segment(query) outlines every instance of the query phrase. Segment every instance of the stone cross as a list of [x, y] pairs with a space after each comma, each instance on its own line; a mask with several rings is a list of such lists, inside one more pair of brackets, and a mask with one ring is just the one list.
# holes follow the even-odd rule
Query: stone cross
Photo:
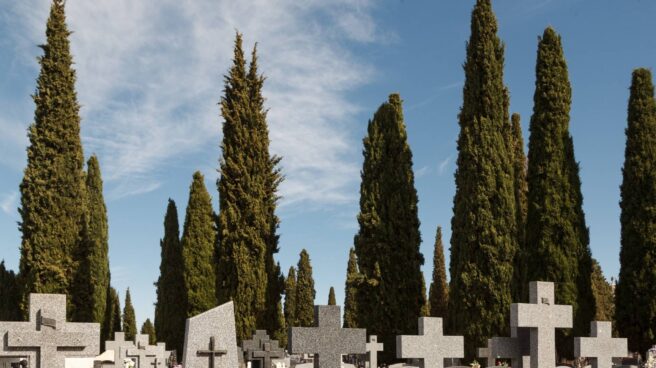
[[209, 343], [209, 349], [205, 350], [198, 350], [197, 353], [198, 356], [209, 356], [209, 368], [215, 368], [215, 357], [219, 357], [223, 355], [227, 354], [227, 350], [222, 350], [216, 349], [215, 344], [215, 337], [211, 336]]
[[263, 362], [261, 368], [271, 368], [271, 358], [278, 359], [284, 357], [284, 351], [281, 349], [272, 348], [272, 342], [262, 342], [262, 350], [258, 350], [252, 351], [252, 358], [259, 359]]
[[156, 367], [161, 365], [161, 363], [157, 358], [156, 356], [151, 363], [152, 366]]
[[251, 350], [260, 349], [262, 341], [270, 341], [270, 339], [266, 331], [267, 330], [256, 330], [254, 335], [252, 336], [251, 340], [244, 340], [242, 343], [242, 348], [244, 352]]
[[150, 358], [154, 358], [157, 356], [154, 352], [146, 350], [147, 349], [138, 348], [136, 349], [128, 349], [126, 355], [127, 358], [137, 358], [136, 368], [146, 368], [147, 364], [147, 360]]
[[[186, 322], [183, 361], [183, 367], [198, 368], [208, 367], [208, 362], [213, 364], [213, 368], [233, 368], [238, 367], [239, 363], [236, 333], [236, 328], [233, 302], [228, 302], [198, 315], [188, 318]], [[214, 346], [209, 350], [215, 350], [218, 348], [225, 349], [223, 354], [216, 360], [216, 355], [208, 356], [202, 355], [203, 351], [207, 350], [208, 341], [214, 339]]]
[[518, 328], [529, 328], [530, 334], [530, 368], [544, 368], [555, 367], [556, 354], [555, 347], [555, 328], [572, 328], [572, 307], [568, 305], [556, 305], [554, 297], [554, 284], [550, 282], [534, 282], [529, 283], [529, 304], [515, 303], [511, 304], [511, 329]]
[[340, 317], [340, 306], [315, 306], [314, 313], [314, 322], [316, 327], [292, 327], [289, 338], [289, 344], [291, 352], [295, 354], [300, 353], [309, 353], [318, 355], [315, 359], [315, 365], [319, 368], [340, 368], [342, 361], [342, 354], [366, 354], [366, 329], [341, 328]]
[[460, 336], [444, 336], [442, 318], [432, 317], [419, 317], [419, 336], [400, 335], [396, 337], [396, 352], [397, 358], [413, 358], [422, 359], [424, 364], [423, 368], [443, 368], [445, 358], [464, 358], [464, 337]]
[[613, 367], [612, 358], [617, 357], [627, 357], [627, 338], [612, 338], [612, 326], [611, 322], [605, 322], [595, 321], [591, 323], [591, 337], [578, 337], [574, 339], [574, 353], [576, 357], [586, 357], [592, 359], [592, 368], [609, 368]]
[[369, 368], [378, 368], [377, 361], [377, 355], [379, 351], [383, 351], [384, 345], [378, 342], [376, 335], [369, 335], [369, 341], [366, 345], [367, 358], [369, 362]]

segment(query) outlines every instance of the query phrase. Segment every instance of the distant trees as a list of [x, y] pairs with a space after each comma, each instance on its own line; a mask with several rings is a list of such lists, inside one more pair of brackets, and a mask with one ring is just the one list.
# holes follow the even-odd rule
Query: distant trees
[[308, 252], [304, 248], [301, 252], [297, 267], [298, 273], [296, 287], [296, 293], [295, 304], [296, 302], [295, 317], [299, 327], [311, 327], [314, 323], [314, 302], [316, 294], [314, 287], [314, 282], [312, 274], [312, 268]]
[[130, 292], [129, 287], [126, 292], [124, 309], [122, 318], [123, 322], [122, 332], [125, 332], [125, 341], [133, 340], [137, 333], [136, 318], [134, 308], [132, 304]]
[[446, 318], [448, 305], [448, 288], [445, 264], [444, 249], [442, 239], [442, 229], [438, 226], [436, 234], [434, 250], [433, 267], [432, 282], [429, 291], [429, 310], [430, 316]]

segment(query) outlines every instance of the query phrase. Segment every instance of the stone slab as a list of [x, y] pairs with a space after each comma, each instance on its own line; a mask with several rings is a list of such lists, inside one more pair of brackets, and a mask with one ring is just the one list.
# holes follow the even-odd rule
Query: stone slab
[[[238, 358], [235, 320], [234, 313], [234, 307], [232, 302], [229, 302], [186, 320], [186, 324], [183, 359], [183, 366], [191, 368], [234, 368], [238, 366]], [[226, 353], [218, 356], [211, 356], [199, 354], [199, 352], [208, 350], [222, 350]], [[210, 346], [212, 339], [215, 346]]]
[[444, 336], [442, 318], [432, 317], [420, 317], [418, 322], [419, 324], [419, 335], [415, 336], [405, 335], [401, 335], [396, 337], [397, 358], [405, 359], [412, 358], [422, 359], [424, 363], [424, 368], [444, 368], [444, 358], [464, 358], [464, 337], [460, 336]]
[[628, 354], [627, 338], [612, 338], [612, 326], [611, 322], [605, 322], [595, 321], [591, 323], [591, 337], [578, 337], [574, 339], [574, 353], [576, 357], [586, 357], [591, 359], [592, 368], [612, 368], [613, 364], [612, 359], [616, 357], [624, 357]]

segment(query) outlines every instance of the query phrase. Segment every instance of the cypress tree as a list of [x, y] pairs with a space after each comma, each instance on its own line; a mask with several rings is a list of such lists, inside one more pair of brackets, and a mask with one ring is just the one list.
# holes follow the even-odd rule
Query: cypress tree
[[119, 296], [117, 291], [112, 287], [110, 295], [113, 300], [113, 309], [112, 307], [113, 312], [112, 323], [113, 321], [112, 329], [112, 333], [111, 335], [113, 339], [114, 332], [119, 332], [123, 331], [122, 324], [122, 318], [120, 300]]
[[234, 300], [238, 341], [248, 337], [257, 326], [262, 326], [274, 334], [284, 332], [276, 311], [283, 285], [279, 270], [275, 266], [273, 256], [278, 250], [278, 238], [276, 231], [279, 221], [275, 214], [275, 206], [278, 198], [275, 193], [282, 178], [277, 167], [280, 158], [270, 156], [266, 112], [261, 91], [264, 79], [257, 71], [257, 56], [254, 48], [248, 72], [242, 48], [242, 36], [238, 33], [236, 37], [233, 64], [225, 78], [224, 95], [221, 100], [221, 109], [224, 120], [223, 128], [222, 157], [220, 164], [220, 178], [218, 182], [220, 210], [218, 220], [218, 236], [219, 250], [217, 278], [217, 296], [220, 303]]
[[314, 302], [316, 294], [314, 287], [314, 281], [312, 275], [312, 267], [310, 263], [309, 255], [305, 249], [303, 249], [300, 254], [300, 258], [297, 266], [298, 270], [298, 273], [296, 289], [296, 297], [295, 301], [296, 305], [295, 313], [296, 321], [300, 327], [310, 327], [314, 325]]
[[593, 317], [595, 309], [591, 286], [592, 267], [588, 233], [583, 212], [578, 164], [575, 160], [572, 138], [569, 133], [569, 115], [571, 100], [571, 89], [560, 37], [552, 28], [547, 28], [539, 42], [536, 72], [536, 88], [534, 96], [534, 107], [530, 125], [529, 153], [527, 178], [529, 187], [526, 233], [526, 272], [528, 281], [550, 281], [556, 283], [555, 300], [558, 304], [572, 305], [574, 314], [574, 330], [557, 330], [557, 345], [561, 356], [572, 356], [572, 336], [588, 336], [589, 324]]
[[629, 350], [643, 353], [653, 344], [656, 336], [656, 306], [653, 302], [654, 288], [656, 281], [656, 152], [656, 107], [651, 71], [641, 68], [633, 72], [628, 109], [628, 126], [626, 130], [626, 143], [621, 190], [621, 235], [620, 270], [616, 293], [616, 311], [615, 318], [620, 335], [628, 338]]
[[296, 269], [291, 265], [285, 283], [285, 292], [284, 315], [285, 320], [288, 328], [293, 327], [298, 327], [298, 321], [296, 317], [296, 289], [297, 285], [296, 274]]
[[169, 348], [176, 350], [177, 356], [181, 356], [184, 340], [184, 332], [186, 320], [186, 315], [180, 311], [187, 311], [184, 277], [184, 273], [182, 249], [180, 241], [178, 214], [175, 202], [169, 198], [164, 221], [164, 235], [160, 242], [161, 252], [160, 275], [156, 283], [157, 291], [157, 297], [154, 326], [159, 340], [166, 343]]
[[592, 268], [593, 270], [591, 279], [593, 294], [594, 295], [596, 308], [594, 316], [594, 321], [612, 321], [614, 316], [614, 295], [613, 288], [603, 275], [603, 272], [598, 262], [593, 257], [592, 262]]
[[470, 360], [475, 357], [476, 347], [484, 345], [491, 336], [502, 336], [508, 333], [508, 312], [511, 301], [511, 284], [517, 243], [513, 164], [508, 142], [508, 95], [503, 81], [504, 47], [497, 35], [497, 23], [490, 0], [477, 0], [471, 18], [471, 36], [467, 46], [467, 58], [464, 66], [465, 80], [463, 91], [464, 100], [459, 116], [460, 133], [458, 140], [457, 170], [455, 175], [456, 187], [452, 225], [449, 299], [447, 319], [447, 331], [465, 336], [465, 357]]
[[212, 207], [211, 198], [204, 184], [204, 176], [198, 171], [193, 174], [193, 181], [191, 185], [182, 238], [181, 242], [183, 262], [183, 272], [185, 287], [186, 318], [192, 317], [217, 306], [215, 285], [216, 279], [216, 272], [214, 267], [216, 238], [214, 223], [215, 217]]
[[527, 159], [524, 150], [524, 143], [521, 125], [521, 119], [519, 114], [516, 113], [511, 116], [511, 128], [512, 132], [511, 143], [511, 148], [513, 156], [515, 201], [518, 249], [515, 257], [513, 273], [513, 302], [525, 302], [523, 296], [528, 293], [528, 282], [531, 281], [526, 279], [526, 261], [524, 257], [525, 249], [525, 231], [527, 211], [527, 194], [528, 190], [527, 175]]
[[395, 336], [403, 334], [417, 334], [417, 320], [426, 303], [426, 298], [422, 291], [422, 279], [421, 266], [424, 261], [419, 249], [421, 242], [417, 209], [417, 195], [412, 168], [412, 154], [408, 144], [401, 99], [398, 94], [391, 94], [387, 102], [382, 104], [369, 122], [367, 135], [364, 140], [362, 179], [360, 195], [359, 231], [354, 240], [359, 269], [364, 279], [358, 291], [361, 306], [370, 304], [371, 308], [361, 309], [358, 323], [382, 338], [385, 345], [391, 347], [382, 354], [381, 360], [388, 362], [394, 361]]
[[328, 301], [328, 305], [336, 305], [336, 301], [335, 292], [333, 287], [331, 287], [329, 291]]
[[421, 307], [420, 316], [421, 317], [429, 317], [430, 315], [430, 305], [427, 297], [426, 296], [426, 286], [425, 279], [422, 272], [421, 279], [421, 295], [424, 301], [424, 305]]
[[[114, 340], [114, 331], [120, 331], [120, 303], [117, 292], [113, 287], [109, 286], [107, 289], [106, 302], [106, 310], [104, 320], [101, 327], [101, 343], [103, 350], [105, 341]], [[114, 319], [119, 318], [118, 323]], [[116, 330], [116, 325], [118, 324], [118, 330]], [[118, 316], [117, 313], [117, 308], [118, 310]]]
[[21, 321], [21, 315], [19, 305], [19, 289], [15, 273], [13, 271], [6, 268], [4, 260], [0, 261], [0, 321]]
[[438, 225], [437, 230], [434, 250], [432, 282], [429, 291], [429, 308], [430, 316], [435, 317], [440, 317], [445, 318], [447, 314], [448, 298], [448, 286], [446, 278], [446, 273], [444, 251], [442, 240], [442, 229]]
[[142, 325], [140, 332], [142, 334], [147, 334], [149, 337], [149, 345], [155, 345], [157, 342], [157, 340], [155, 328], [153, 324], [150, 319], [146, 319], [146, 320]]
[[[27, 311], [27, 296], [31, 293], [70, 293], [77, 264], [75, 257], [81, 244], [82, 227], [84, 222], [85, 205], [82, 144], [80, 138], [80, 126], [79, 107], [75, 90], [75, 75], [69, 41], [63, 0], [53, 0], [46, 29], [46, 44], [41, 46], [45, 54], [38, 59], [41, 68], [33, 98], [36, 105], [33, 124], [29, 128], [29, 145], [27, 149], [27, 166], [20, 186], [21, 196], [21, 207], [19, 211], [22, 219], [19, 226], [22, 233], [20, 268], [22, 303], [23, 312]], [[76, 314], [69, 297], [69, 315]]]
[[359, 273], [355, 249], [351, 248], [349, 252], [349, 262], [348, 260], [345, 288], [344, 310], [343, 325], [344, 328], [358, 328], [358, 307], [358, 298], [357, 293], [361, 276]]
[[125, 340], [128, 341], [133, 340], [136, 335], [137, 331], [136, 320], [135, 312], [131, 301], [131, 297], [129, 287], [126, 292], [125, 305], [123, 311], [123, 325], [122, 330], [125, 334]]

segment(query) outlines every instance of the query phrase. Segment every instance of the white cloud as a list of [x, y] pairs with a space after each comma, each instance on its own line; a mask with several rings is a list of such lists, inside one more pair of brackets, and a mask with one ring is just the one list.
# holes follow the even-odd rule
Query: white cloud
[[[353, 159], [357, 140], [348, 134], [358, 108], [349, 98], [348, 94], [372, 78], [371, 66], [357, 59], [346, 45], [350, 42], [377, 42], [379, 33], [371, 14], [375, 3], [369, 0], [347, 1], [250, 0], [246, 1], [214, 0], [102, 0], [94, 1], [68, 0], [67, 13], [78, 79], [77, 86], [83, 120], [83, 136], [86, 152], [99, 154], [110, 197], [115, 198], [154, 190], [162, 183], [164, 165], [196, 155], [203, 164], [209, 159], [218, 162], [221, 120], [217, 104], [223, 89], [223, 75], [230, 65], [235, 29], [243, 33], [248, 50], [257, 40], [261, 70], [267, 77], [264, 91], [268, 106], [272, 152], [283, 156], [282, 164], [286, 178], [281, 187], [284, 204], [303, 202], [337, 203], [353, 200], [345, 188], [358, 180], [358, 169]], [[26, 0], [13, 2], [2, 13], [4, 19], [11, 18], [13, 44], [25, 63], [33, 64], [38, 50], [32, 46], [42, 41], [50, 1]]]
[[416, 169], [415, 175], [417, 178], [421, 178], [425, 176], [430, 173], [430, 167], [428, 166], [424, 166], [417, 170]]
[[0, 199], [0, 209], [6, 214], [14, 218], [18, 218], [17, 205], [18, 207], [18, 192], [12, 192], [5, 195]]
[[449, 156], [447, 157], [439, 163], [438, 167], [438, 171], [439, 175], [445, 174], [444, 173], [449, 166], [452, 158], [452, 156]]

